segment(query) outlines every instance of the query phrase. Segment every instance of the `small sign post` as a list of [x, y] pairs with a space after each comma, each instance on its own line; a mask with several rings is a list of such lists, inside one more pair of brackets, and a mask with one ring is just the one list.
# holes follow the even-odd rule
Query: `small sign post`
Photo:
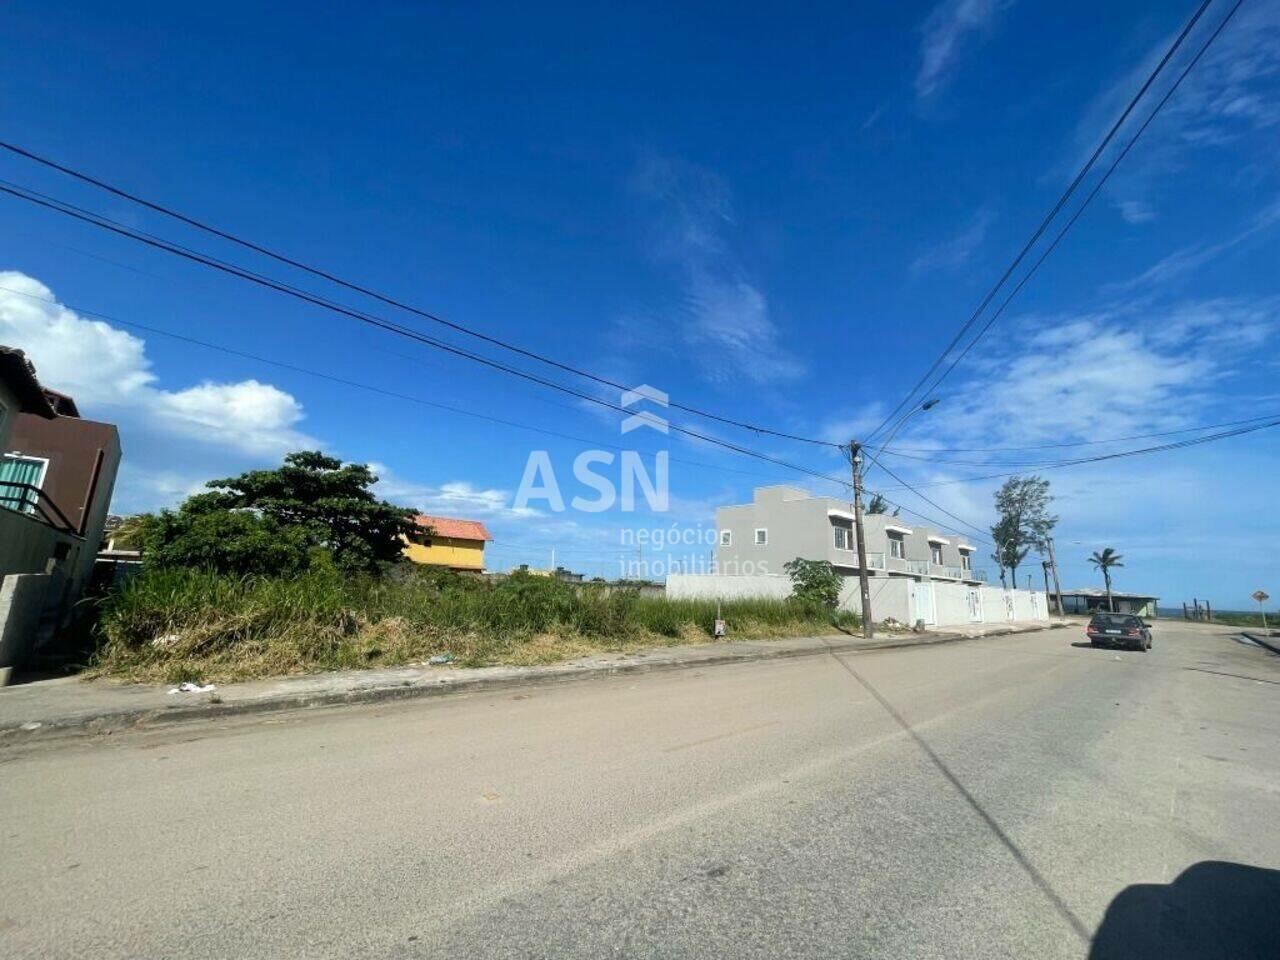
[[1252, 598], [1259, 604], [1262, 618], [1262, 625], [1265, 634], [1269, 632], [1267, 624], [1265, 608], [1263, 605], [1270, 597], [1264, 590], [1257, 590], [1252, 594]]

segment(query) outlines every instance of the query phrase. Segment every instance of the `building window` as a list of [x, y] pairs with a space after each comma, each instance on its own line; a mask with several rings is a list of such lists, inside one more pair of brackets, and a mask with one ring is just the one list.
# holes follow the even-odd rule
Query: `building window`
[[37, 490], [41, 487], [49, 461], [42, 458], [26, 457], [16, 454], [9, 454], [0, 459], [0, 506], [33, 514], [38, 500]]
[[767, 528], [756, 528], [754, 532], [754, 541], [756, 546], [767, 545], [768, 539]]
[[890, 533], [889, 537], [890, 557], [898, 559], [905, 559], [905, 544], [903, 538], [900, 534], [894, 534]]
[[728, 530], [723, 530], [720, 532], [719, 543], [723, 546], [732, 546], [732, 531]]
[[842, 525], [833, 525], [834, 546], [836, 550], [845, 551], [852, 551], [854, 548], [852, 528]]
[[943, 565], [943, 553], [941, 545], [937, 544], [931, 544], [931, 558], [933, 563], [937, 565]]
[[966, 572], [971, 572], [971, 554], [967, 551], [961, 551], [960, 555], [961, 559], [961, 569]]

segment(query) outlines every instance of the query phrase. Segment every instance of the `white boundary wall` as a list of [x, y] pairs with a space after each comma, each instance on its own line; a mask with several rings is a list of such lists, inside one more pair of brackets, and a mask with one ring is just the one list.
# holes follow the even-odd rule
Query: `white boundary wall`
[[[920, 582], [900, 577], [873, 577], [870, 581], [873, 617], [878, 623], [890, 618], [905, 624], [913, 624], [918, 619], [925, 619], [929, 626], [961, 626], [972, 623], [997, 623], [1011, 621], [1049, 620], [1047, 599], [1043, 591], [1015, 590], [937, 580]], [[666, 583], [666, 596], [672, 599], [713, 599], [766, 598], [783, 599], [791, 595], [792, 587], [789, 577], [778, 575], [735, 576], [712, 574], [669, 574]], [[847, 576], [840, 594], [840, 609], [860, 611], [858, 578]], [[976, 617], [972, 609], [970, 594], [975, 595]]]

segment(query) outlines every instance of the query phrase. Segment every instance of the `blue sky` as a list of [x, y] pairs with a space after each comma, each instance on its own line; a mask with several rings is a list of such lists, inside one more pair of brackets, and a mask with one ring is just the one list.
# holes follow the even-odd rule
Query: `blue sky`
[[[875, 424], [905, 393], [981, 298], [1190, 13], [1191, 4], [955, 1], [941, 3], [685, 9], [383, 4], [326, 12], [312, 6], [10, 3], [1, 14], [0, 134], [31, 149], [473, 327], [628, 384], [650, 383], [684, 402], [785, 430], [842, 440]], [[485, 519], [495, 534], [494, 565], [557, 560], [590, 573], [615, 573], [622, 528], [712, 524], [716, 505], [744, 501], [765, 478], [838, 494], [837, 488], [679, 436], [623, 437], [614, 414], [367, 328], [4, 197], [0, 208], [0, 340], [28, 348], [44, 380], [77, 394], [85, 415], [119, 422], [126, 450], [115, 506], [125, 512], [174, 504], [206, 479], [277, 461], [283, 451], [309, 445], [379, 466], [385, 495], [430, 511]], [[1280, 411], [1280, 280], [1276, 270], [1280, 207], [1280, 2], [1250, 0], [1057, 252], [942, 391], [942, 403], [899, 435], [904, 448], [1015, 446], [1171, 430]], [[1047, 472], [1056, 493], [1064, 587], [1095, 583], [1083, 557], [1107, 545], [1127, 556], [1116, 586], [1243, 607], [1258, 586], [1280, 596], [1275, 431], [1178, 452]], [[530, 450], [545, 448], [570, 498], [573, 457], [587, 446], [346, 387], [129, 328], [135, 322], [494, 417], [612, 444], [671, 450], [671, 512], [659, 516], [512, 508]], [[319, 284], [6, 154], [0, 177], [83, 205], [132, 225], [320, 290]], [[887, 461], [949, 510], [985, 529], [995, 482], [951, 483], [992, 469], [937, 462]], [[838, 454], [672, 414], [672, 419], [826, 473], [844, 474]], [[380, 306], [374, 311], [437, 334], [428, 323]], [[936, 517], [907, 491], [888, 495]]]

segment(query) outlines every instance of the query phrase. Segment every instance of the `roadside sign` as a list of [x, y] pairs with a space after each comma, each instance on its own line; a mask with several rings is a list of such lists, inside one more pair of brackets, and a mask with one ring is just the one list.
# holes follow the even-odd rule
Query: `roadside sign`
[[1257, 590], [1252, 595], [1253, 599], [1260, 604], [1271, 598], [1264, 590]]

